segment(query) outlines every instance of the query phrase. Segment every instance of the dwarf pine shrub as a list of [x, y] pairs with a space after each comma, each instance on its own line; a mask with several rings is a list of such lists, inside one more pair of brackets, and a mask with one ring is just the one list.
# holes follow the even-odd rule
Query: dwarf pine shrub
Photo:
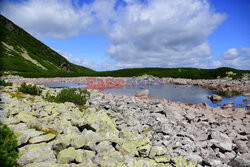
[[14, 83], [8, 82], [3, 81], [5, 80], [0, 80], [0, 85], [3, 86], [12, 86], [13, 84]]
[[83, 90], [78, 88], [66, 88], [68, 89], [63, 89], [60, 93], [55, 96], [49, 95], [47, 92], [45, 99], [51, 102], [62, 103], [67, 102], [71, 102], [78, 105], [84, 105], [86, 103], [87, 99], [87, 98], [90, 94], [87, 90]]
[[1, 167], [18, 167], [17, 162], [16, 160], [18, 156], [18, 144], [16, 139], [15, 138], [13, 133], [10, 128], [5, 125], [0, 125], [0, 161]]
[[35, 85], [27, 85], [24, 81], [24, 84], [23, 82], [19, 88], [18, 86], [18, 91], [29, 94], [34, 95], [41, 95], [42, 91], [40, 88]]

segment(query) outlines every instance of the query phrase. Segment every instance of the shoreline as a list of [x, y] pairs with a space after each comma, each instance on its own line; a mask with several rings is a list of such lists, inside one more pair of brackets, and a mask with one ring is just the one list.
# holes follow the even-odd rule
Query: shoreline
[[[245, 81], [235, 80], [222, 80], [224, 79], [206, 80], [205, 79], [199, 80], [185, 79], [177, 78], [161, 78], [163, 84], [175, 84], [182, 85], [199, 86], [207, 89], [214, 90], [220, 92], [238, 92], [242, 94], [244, 96], [250, 96], [250, 80]], [[19, 85], [24, 82], [33, 84], [42, 83], [58, 83], [56, 82], [68, 83], [87, 84], [86, 77], [59, 77], [55, 78], [28, 78], [8, 79], [4, 79], [17, 85]], [[97, 77], [95, 78], [106, 80], [104, 79], [111, 78], [115, 78], [113, 77]], [[142, 80], [146, 81], [150, 81], [148, 80], [154, 81], [154, 78], [147, 78]], [[126, 81], [127, 77], [118, 77], [118, 79], [123, 79]], [[123, 86], [127, 84], [125, 83]]]

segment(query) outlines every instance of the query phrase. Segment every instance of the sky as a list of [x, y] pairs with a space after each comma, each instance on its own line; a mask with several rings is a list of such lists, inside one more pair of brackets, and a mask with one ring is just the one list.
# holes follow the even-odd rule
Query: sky
[[146, 67], [185, 67], [206, 68], [231, 67], [239, 69], [250, 69], [250, 0], [0, 0], [0, 13], [30, 33], [38, 39], [65, 57], [71, 62], [80, 65], [99, 71], [108, 70], [114, 70], [123, 68]]

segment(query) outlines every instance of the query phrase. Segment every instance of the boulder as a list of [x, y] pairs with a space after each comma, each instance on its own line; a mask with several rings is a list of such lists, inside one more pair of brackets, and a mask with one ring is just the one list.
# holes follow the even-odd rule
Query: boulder
[[167, 150], [165, 146], [152, 146], [152, 148], [149, 155], [150, 158], [155, 158], [153, 157], [158, 156], [163, 155], [167, 153]]
[[240, 156], [238, 156], [230, 161], [229, 165], [235, 167], [250, 167], [250, 153], [246, 154], [244, 154]]
[[40, 135], [44, 133], [45, 132], [37, 131], [34, 129], [26, 129], [24, 130], [15, 130], [14, 133], [15, 135], [18, 140], [18, 144], [19, 146], [23, 144], [26, 144], [31, 137], [35, 137]]
[[96, 146], [96, 151], [99, 153], [104, 154], [102, 153], [114, 152], [115, 150], [115, 148], [111, 145], [113, 144], [108, 141], [103, 141]]
[[23, 166], [27, 164], [43, 162], [48, 162], [55, 163], [56, 161], [56, 160], [55, 156], [53, 152], [49, 146], [49, 145], [45, 143], [40, 143], [42, 144], [34, 144], [25, 146], [19, 149], [18, 165]]
[[30, 139], [29, 143], [35, 144], [34, 143], [46, 142], [51, 140], [55, 138], [57, 136], [53, 134], [47, 134], [45, 135], [37, 136]]
[[149, 89], [148, 91], [147, 89], [142, 91], [137, 91], [135, 96], [139, 98], [147, 98], [149, 93]]
[[241, 153], [247, 153], [248, 151], [247, 143], [248, 142], [239, 140], [237, 141], [236, 142], [237, 151]]
[[225, 134], [218, 131], [212, 131], [211, 134], [211, 138], [213, 138], [209, 141], [213, 144], [218, 148], [222, 150], [223, 151], [232, 151], [232, 148], [233, 144], [230, 138]]
[[207, 97], [213, 102], [218, 102], [222, 100], [222, 97], [218, 95], [217, 95], [213, 94], [215, 95], [209, 96]]
[[76, 150], [76, 159], [75, 157], [76, 162], [81, 163], [92, 163], [92, 159], [95, 157], [95, 153], [94, 151], [86, 150], [78, 149], [80, 150]]
[[89, 149], [94, 150], [96, 145], [96, 143], [97, 143], [103, 140], [101, 136], [94, 132], [90, 130], [86, 130], [86, 128], [82, 133], [82, 135], [80, 135], [72, 136], [72, 138], [71, 145], [76, 148], [87, 147]]
[[70, 147], [68, 148], [63, 150], [59, 152], [58, 156], [57, 157], [57, 162], [61, 164], [69, 163], [75, 160], [77, 154], [76, 150], [72, 147]]
[[250, 103], [247, 103], [246, 105], [249, 115], [250, 113]]
[[31, 115], [31, 113], [26, 112], [22, 112], [18, 114], [17, 117], [21, 122], [28, 123], [32, 121], [36, 121], [37, 118]]

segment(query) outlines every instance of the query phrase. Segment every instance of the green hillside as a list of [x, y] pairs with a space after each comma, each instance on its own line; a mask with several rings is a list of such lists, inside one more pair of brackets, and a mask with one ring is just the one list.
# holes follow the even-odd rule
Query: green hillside
[[70, 73], [80, 73], [84, 74], [92, 71], [91, 69], [79, 66], [71, 63], [66, 59], [38, 40], [6, 18], [0, 14], [0, 71], [24, 72], [42, 74], [47, 74], [45, 73], [63, 75], [66, 73], [60, 66], [64, 63], [69, 69]]

